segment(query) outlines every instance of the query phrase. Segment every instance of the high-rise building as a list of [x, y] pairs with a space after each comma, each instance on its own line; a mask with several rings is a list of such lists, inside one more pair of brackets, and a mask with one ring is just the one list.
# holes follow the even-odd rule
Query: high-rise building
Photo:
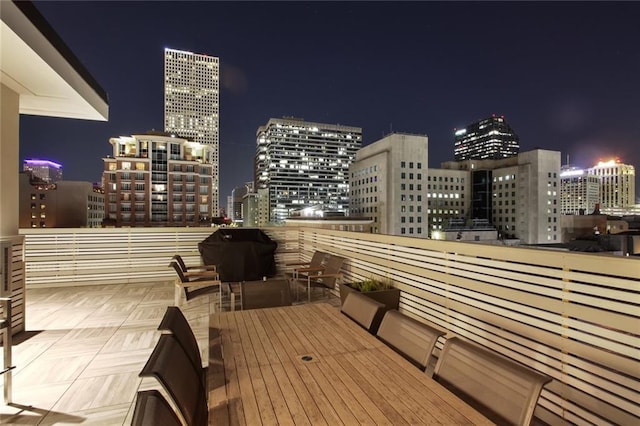
[[424, 238], [428, 237], [428, 213], [423, 198], [427, 192], [428, 138], [424, 135], [415, 135], [399, 133], [393, 133], [359, 150], [356, 154], [356, 160], [349, 169], [351, 198], [350, 208], [351, 216], [372, 217], [371, 232], [385, 234], [409, 236]]
[[266, 125], [259, 127], [257, 131], [257, 149], [255, 161], [255, 190], [268, 189], [269, 209], [269, 221], [273, 223], [282, 223], [293, 211], [312, 206], [320, 205], [326, 210], [348, 213], [349, 203], [348, 174], [350, 164], [354, 161], [356, 152], [360, 148], [362, 139], [362, 129], [357, 127], [310, 122], [297, 118], [286, 117], [281, 119], [271, 118]]
[[210, 146], [211, 156], [209, 163], [211, 167], [213, 192], [210, 200], [214, 216], [220, 215], [219, 185], [219, 58], [195, 53], [167, 48], [164, 53], [164, 122], [165, 132], [171, 133], [198, 143]]
[[470, 124], [464, 128], [456, 130], [454, 134], [454, 155], [455, 161], [460, 161], [472, 159], [478, 160], [485, 159], [500, 159], [517, 155], [519, 151], [519, 138], [503, 117], [493, 116]]
[[624, 164], [617, 160], [610, 160], [605, 162], [600, 162], [587, 170], [588, 173], [597, 176], [600, 181], [600, 201], [602, 209], [628, 209], [633, 207], [635, 203], [635, 169], [633, 165]]
[[105, 195], [105, 215], [114, 226], [196, 226], [203, 224], [210, 224], [212, 216], [211, 203], [212, 192], [211, 159], [214, 150], [210, 145], [193, 142], [164, 133], [150, 132], [146, 134], [110, 138], [110, 142], [113, 146], [113, 156], [104, 158], [103, 184]]
[[566, 215], [579, 215], [590, 214], [594, 212], [600, 203], [600, 180], [596, 175], [588, 173], [584, 170], [576, 167], [563, 166], [560, 175], [561, 214]]
[[[560, 191], [559, 184], [560, 162], [560, 152], [537, 149], [499, 160], [471, 160], [448, 162], [442, 164], [443, 169], [468, 170], [471, 186], [465, 184], [465, 189], [470, 190], [471, 204], [467, 220], [480, 219], [492, 224], [497, 228], [500, 237], [520, 240], [527, 244], [538, 244], [559, 243], [561, 235], [559, 219], [560, 213]], [[476, 191], [481, 191], [481, 196], [477, 196]]]
[[25, 159], [23, 162], [23, 172], [25, 172], [29, 175], [31, 183], [46, 183], [44, 184], [53, 183], [62, 180], [62, 165], [52, 161], [39, 159]]

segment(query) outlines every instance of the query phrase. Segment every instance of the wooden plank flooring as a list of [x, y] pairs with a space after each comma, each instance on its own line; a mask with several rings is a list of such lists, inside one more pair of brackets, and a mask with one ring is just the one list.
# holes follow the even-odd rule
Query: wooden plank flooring
[[[134, 284], [36, 289], [27, 290], [26, 332], [14, 336], [13, 363], [16, 367], [13, 374], [13, 404], [5, 405], [0, 400], [0, 424], [40, 425], [89, 424], [117, 425], [129, 424], [136, 393], [141, 388], [154, 388], [158, 385], [146, 378], [144, 383], [138, 375], [160, 336], [157, 327], [166, 309], [174, 300], [173, 282], [154, 284]], [[207, 300], [194, 300], [182, 308], [198, 339], [204, 360], [208, 360], [208, 325], [209, 305]], [[0, 388], [3, 382], [0, 375]]]

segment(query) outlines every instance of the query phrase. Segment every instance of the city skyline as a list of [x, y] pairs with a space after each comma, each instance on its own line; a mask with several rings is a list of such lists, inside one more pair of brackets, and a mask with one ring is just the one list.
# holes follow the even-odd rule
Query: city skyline
[[270, 118], [296, 116], [312, 121], [363, 127], [363, 147], [394, 131], [428, 135], [429, 139], [429, 168], [453, 159], [454, 130], [493, 114], [504, 115], [520, 137], [521, 151], [537, 148], [561, 151], [563, 160], [584, 168], [615, 156], [637, 168], [640, 158], [640, 107], [630, 94], [639, 92], [640, 56], [634, 43], [640, 33], [632, 18], [640, 11], [640, 5], [632, 3], [397, 3], [278, 3], [207, 3], [35, 2], [39, 10], [110, 95], [110, 122], [100, 123], [27, 116], [21, 117], [20, 158], [46, 158], [64, 164], [67, 179], [98, 181], [103, 157], [110, 153], [109, 138], [163, 128], [163, 53], [166, 46], [219, 57], [221, 70], [220, 135], [221, 201], [238, 185], [252, 179], [257, 128]]

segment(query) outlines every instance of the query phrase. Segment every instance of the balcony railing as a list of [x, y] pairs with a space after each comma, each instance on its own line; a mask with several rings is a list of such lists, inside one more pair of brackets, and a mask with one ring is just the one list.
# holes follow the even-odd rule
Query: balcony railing
[[[639, 424], [640, 418], [640, 259], [410, 238], [306, 228], [282, 227], [264, 229], [278, 244], [276, 260], [280, 269], [286, 261], [308, 259], [316, 249], [344, 256], [348, 260], [343, 270], [347, 280], [377, 276], [388, 278], [401, 290], [401, 310], [486, 346], [548, 374], [555, 380], [545, 386], [535, 415], [549, 424]], [[192, 262], [198, 261], [197, 243], [215, 231], [210, 228], [133, 228], [129, 229], [21, 229], [25, 237], [26, 287], [115, 283], [174, 279], [167, 265], [172, 254], [179, 253]]]

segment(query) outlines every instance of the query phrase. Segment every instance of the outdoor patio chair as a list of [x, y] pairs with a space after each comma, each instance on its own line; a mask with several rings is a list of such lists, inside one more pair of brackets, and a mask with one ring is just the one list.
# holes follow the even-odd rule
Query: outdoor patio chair
[[497, 424], [530, 425], [542, 387], [552, 379], [537, 371], [488, 349], [457, 337], [447, 339], [435, 368], [434, 378]]
[[177, 262], [186, 277], [209, 276], [217, 276], [217, 265], [199, 265], [187, 266], [181, 256], [175, 253], [171, 260]]
[[183, 425], [173, 409], [159, 391], [155, 390], [148, 390], [146, 391], [138, 391], [131, 424], [133, 426], [155, 426], [159, 425], [166, 426], [179, 426]]
[[376, 332], [374, 325], [374, 321], [379, 312], [384, 308], [384, 304], [378, 302], [358, 292], [350, 292], [347, 296], [341, 308], [341, 312], [367, 330], [372, 333]]
[[207, 388], [206, 384], [207, 368], [203, 367], [201, 355], [197, 340], [186, 318], [178, 306], [169, 306], [166, 311], [157, 330], [171, 332], [182, 347], [189, 358], [195, 369], [201, 373], [202, 382], [205, 389]]
[[171, 334], [162, 334], [150, 357], [140, 373], [140, 377], [155, 377], [171, 397], [188, 426], [205, 426], [208, 422], [207, 394], [202, 384], [200, 372], [195, 369], [176, 337]]
[[396, 310], [388, 310], [384, 316], [377, 332], [377, 337], [420, 368], [424, 370], [431, 360], [433, 349], [439, 337], [447, 333], [446, 332], [430, 326], [413, 318], [403, 314]]
[[302, 262], [286, 263], [285, 266], [288, 267], [293, 267], [292, 272], [286, 273], [287, 278], [293, 279], [297, 279], [302, 276], [313, 275], [320, 273], [324, 270], [324, 264], [328, 255], [327, 253], [320, 251], [315, 251], [310, 261], [308, 262]]
[[292, 278], [292, 282], [299, 284], [306, 284], [308, 298], [308, 302], [311, 302], [311, 288], [321, 288], [326, 292], [327, 289], [335, 289], [336, 283], [342, 278], [341, 269], [345, 259], [339, 256], [327, 254], [325, 263], [322, 272], [314, 275], [310, 274], [304, 277]]
[[222, 304], [222, 284], [217, 276], [203, 276], [187, 277], [184, 273], [179, 265], [176, 261], [171, 261], [169, 266], [173, 268], [178, 276], [178, 280], [176, 282], [176, 291], [175, 304], [179, 305], [180, 299], [180, 295], [184, 295], [187, 301], [191, 300], [196, 297], [207, 294], [218, 293], [219, 303]]

